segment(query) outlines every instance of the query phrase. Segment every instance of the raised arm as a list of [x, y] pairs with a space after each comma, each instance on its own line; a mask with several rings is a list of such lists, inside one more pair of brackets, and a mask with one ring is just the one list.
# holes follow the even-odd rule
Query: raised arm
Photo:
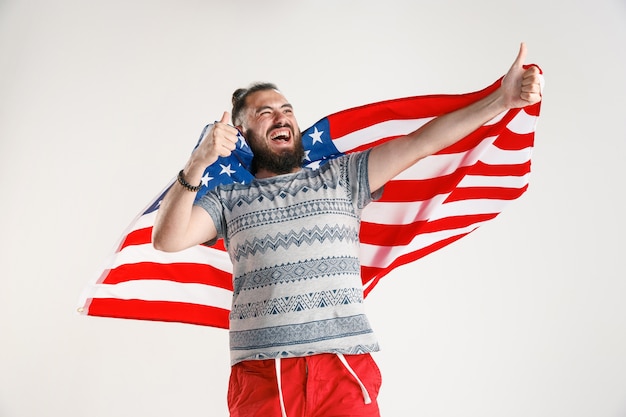
[[527, 69], [523, 68], [526, 51], [526, 45], [522, 43], [516, 59], [504, 78], [500, 88], [488, 96], [466, 107], [436, 118], [412, 133], [385, 143], [378, 146], [372, 150], [369, 159], [369, 181], [372, 192], [383, 186], [388, 181], [423, 158], [433, 154], [449, 146], [468, 135], [499, 114], [510, 109], [523, 107], [534, 104], [541, 100], [540, 71], [535, 65]]
[[[216, 236], [217, 232], [211, 217], [204, 209], [193, 205], [196, 193], [185, 188], [178, 180], [169, 190], [164, 198], [158, 211], [152, 234], [153, 245], [156, 249], [169, 252], [179, 251], [211, 240]], [[200, 183], [204, 170], [221, 156], [229, 156], [236, 146], [237, 140], [237, 130], [227, 124], [230, 117], [229, 113], [225, 112], [220, 121], [212, 126], [191, 156], [183, 170], [184, 181], [193, 186]]]

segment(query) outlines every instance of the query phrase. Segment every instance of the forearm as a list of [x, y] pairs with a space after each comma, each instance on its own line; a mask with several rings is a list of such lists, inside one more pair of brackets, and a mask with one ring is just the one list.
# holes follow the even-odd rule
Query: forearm
[[411, 134], [407, 135], [408, 142], [414, 153], [413, 158], [417, 160], [435, 153], [451, 145], [470, 134], [496, 116], [509, 109], [504, 101], [501, 92], [498, 90], [488, 96], [468, 106], [436, 118]]
[[524, 69], [524, 61], [526, 53], [526, 45], [522, 43], [515, 61], [503, 79], [499, 88], [488, 96], [463, 108], [441, 116], [434, 119], [419, 129], [407, 135], [380, 145], [372, 150], [368, 163], [370, 188], [374, 191], [380, 188], [389, 180], [421, 159], [438, 152], [460, 140], [473, 132], [490, 120], [509, 109], [526, 107], [541, 101], [541, 77], [540, 70], [535, 65]]
[[[178, 181], [170, 188], [164, 198], [158, 211], [152, 235], [153, 244], [156, 249], [167, 251], [177, 251], [212, 240], [216, 236], [217, 232], [212, 219], [204, 209], [194, 206], [196, 193], [189, 190]], [[197, 186], [200, 182], [205, 169], [216, 161], [220, 156], [227, 157], [236, 146], [238, 130], [226, 124], [230, 116], [225, 111], [220, 122], [216, 122], [206, 134], [200, 144], [192, 154], [183, 171], [184, 180], [191, 186]]]
[[507, 109], [498, 90], [490, 95], [465, 107], [447, 114], [437, 117], [417, 130], [407, 135], [385, 143], [372, 150], [369, 162], [369, 174], [370, 186], [373, 191], [383, 186], [386, 182], [418, 161], [451, 145], [468, 135], [493, 118]]
[[[164, 197], [159, 208], [152, 233], [152, 239], [154, 248], [165, 251], [178, 251], [202, 242], [203, 238], [198, 228], [192, 228], [192, 215], [194, 208], [193, 204], [195, 199], [196, 193], [191, 191], [186, 188], [177, 180], [170, 188]], [[190, 165], [189, 162], [183, 171], [183, 176], [186, 182], [192, 185], [196, 185], [200, 184], [202, 174], [204, 170], [200, 167]]]

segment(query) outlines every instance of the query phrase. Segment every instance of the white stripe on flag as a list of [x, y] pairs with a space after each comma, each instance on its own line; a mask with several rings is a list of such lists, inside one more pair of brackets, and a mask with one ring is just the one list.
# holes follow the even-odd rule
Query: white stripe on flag
[[474, 148], [467, 152], [462, 152], [454, 154], [439, 154], [427, 156], [399, 174], [393, 180], [417, 180], [430, 179], [446, 175], [451, 174], [461, 167], [471, 166], [475, 164], [477, 160], [482, 159], [482, 155], [491, 152], [501, 152], [501, 150], [493, 145], [494, 137], [490, 137], [484, 139]]
[[139, 262], [151, 262], [163, 264], [182, 263], [192, 263], [205, 264], [210, 261], [211, 266], [232, 274], [232, 264], [228, 255], [225, 251], [200, 245], [178, 252], [165, 252], [154, 250], [152, 244], [145, 244], [143, 245], [134, 245], [125, 247], [123, 250], [117, 253], [109, 268], [112, 269], [124, 264], [131, 264]]
[[[476, 199], [455, 201], [442, 204], [449, 194], [440, 194], [429, 200], [414, 202], [371, 202], [362, 212], [362, 221], [372, 223], [387, 225], [404, 225], [412, 223], [416, 221], [431, 220], [436, 220], [448, 217], [455, 216], [496, 213], [501, 210], [510, 200], [484, 199]], [[432, 215], [433, 208], [436, 208], [436, 215]], [[522, 177], [508, 177], [515, 180]], [[525, 183], [520, 186], [512, 187], [515, 188], [522, 188]]]
[[489, 149], [480, 157], [480, 161], [488, 165], [516, 165], [528, 162], [531, 158], [532, 149], [530, 147], [518, 150], [503, 150], [494, 146]]
[[346, 152], [357, 147], [360, 147], [387, 137], [394, 136], [405, 135], [417, 129], [433, 119], [433, 117], [429, 118], [402, 120], [393, 120], [379, 123], [353, 132], [333, 140], [333, 143], [338, 150], [342, 152]]
[[136, 299], [150, 301], [162, 301], [179, 302], [218, 307], [224, 309], [231, 309], [232, 291], [208, 285], [193, 283], [182, 283], [163, 280], [144, 280], [125, 281], [124, 282], [112, 285], [106, 284], [95, 284], [88, 295], [92, 298], [110, 298], [128, 300]]
[[512, 188], [519, 189], [529, 183], [530, 173], [522, 176], [488, 176], [468, 175], [463, 178], [457, 186], [456, 188], [483, 187], [491, 187]]
[[538, 120], [538, 116], [534, 116], [530, 115], [523, 109], [507, 124], [507, 128], [511, 131], [518, 134], [529, 134], [534, 132]]

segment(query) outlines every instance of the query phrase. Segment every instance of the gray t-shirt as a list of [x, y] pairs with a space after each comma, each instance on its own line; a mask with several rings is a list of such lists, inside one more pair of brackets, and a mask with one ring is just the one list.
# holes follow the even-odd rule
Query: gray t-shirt
[[218, 187], [196, 202], [210, 214], [218, 231], [218, 237], [222, 237], [234, 266], [233, 277], [234, 290], [230, 318], [230, 348], [232, 365], [243, 360], [303, 356], [321, 353], [338, 353], [351, 354], [378, 351], [378, 344], [364, 312], [359, 257], [359, 231], [361, 211], [373, 198], [369, 187], [367, 169], [369, 151], [337, 157], [316, 170], [304, 169], [296, 173], [255, 180], [248, 184], [233, 184]]

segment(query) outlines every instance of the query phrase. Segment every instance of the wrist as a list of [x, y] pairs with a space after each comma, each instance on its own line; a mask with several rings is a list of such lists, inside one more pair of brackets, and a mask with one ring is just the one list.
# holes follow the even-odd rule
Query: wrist
[[193, 192], [198, 192], [202, 185], [201, 181], [199, 178], [192, 183], [188, 182], [190, 181], [189, 176], [185, 176], [185, 169], [181, 169], [178, 174], [177, 178], [177, 182], [184, 188], [188, 191]]
[[185, 178], [189, 182], [193, 184], [199, 181], [207, 167], [211, 165], [206, 163], [206, 161], [202, 161], [192, 156], [183, 167], [183, 173]]
[[488, 101], [487, 106], [491, 109], [490, 111], [496, 115], [506, 111], [510, 110], [511, 107], [506, 96], [505, 90], [504, 92], [502, 87], [501, 87], [495, 91], [488, 97]]

